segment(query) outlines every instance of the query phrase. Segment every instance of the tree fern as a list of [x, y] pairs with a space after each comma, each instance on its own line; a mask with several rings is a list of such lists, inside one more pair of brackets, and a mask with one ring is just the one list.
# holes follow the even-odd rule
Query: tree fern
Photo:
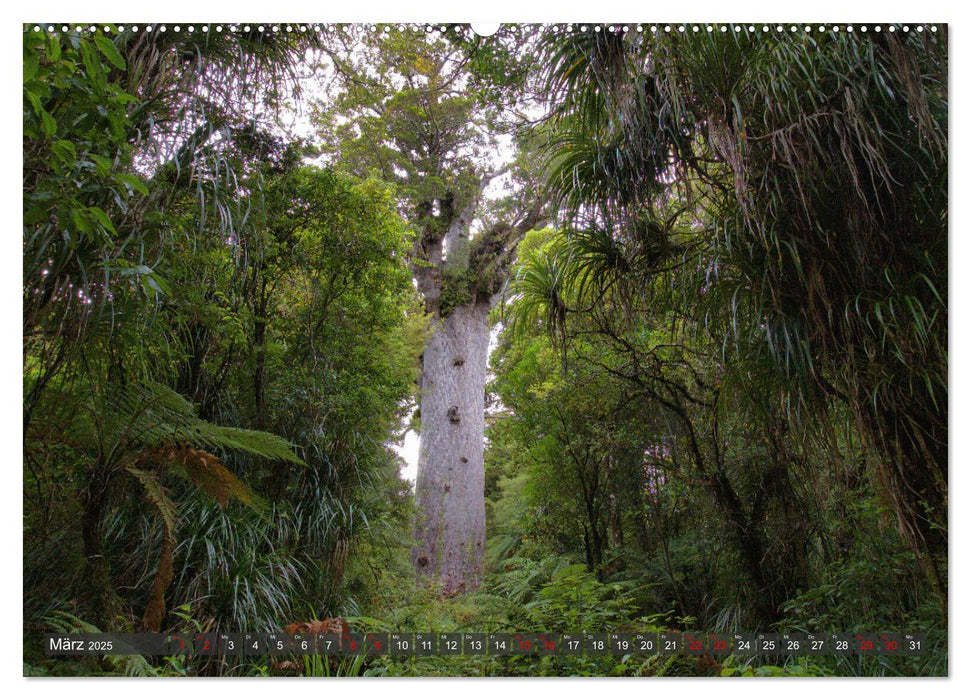
[[153, 381], [135, 384], [111, 385], [102, 391], [94, 391], [79, 399], [76, 392], [51, 393], [57, 400], [38, 416], [33, 435], [27, 435], [28, 450], [32, 439], [60, 442], [80, 452], [91, 464], [91, 468], [107, 477], [123, 472], [135, 478], [141, 486], [143, 497], [155, 510], [163, 526], [163, 539], [151, 595], [143, 620], [145, 628], [158, 630], [165, 613], [164, 595], [173, 577], [173, 559], [176, 546], [177, 508], [163, 484], [163, 475], [170, 474], [181, 477], [225, 508], [232, 497], [255, 509], [261, 509], [263, 501], [231, 472], [211, 450], [243, 453], [270, 460], [280, 460], [303, 465], [288, 441], [269, 433], [215, 425], [199, 418], [192, 404], [170, 388]]

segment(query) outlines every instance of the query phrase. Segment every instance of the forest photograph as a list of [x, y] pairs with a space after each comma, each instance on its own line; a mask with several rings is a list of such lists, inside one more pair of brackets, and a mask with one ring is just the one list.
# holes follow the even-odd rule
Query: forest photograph
[[948, 26], [944, 24], [181, 24], [23, 24], [22, 375], [23, 676], [161, 677], [948, 677]]

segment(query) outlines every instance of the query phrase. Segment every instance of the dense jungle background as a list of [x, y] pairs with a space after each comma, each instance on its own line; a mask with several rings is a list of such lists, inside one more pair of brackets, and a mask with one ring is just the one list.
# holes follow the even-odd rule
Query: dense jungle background
[[[23, 376], [24, 674], [34, 675], [947, 675], [948, 429], [948, 44], [946, 27], [884, 26], [879, 33], [812, 27], [699, 27], [505, 25], [490, 38], [463, 26], [84, 26], [23, 27]], [[359, 631], [639, 631], [920, 632], [931, 650], [920, 657], [623, 657], [241, 658], [44, 657], [44, 631], [274, 631], [312, 621], [336, 621]], [[414, 455], [401, 448], [406, 435], [422, 437]]]

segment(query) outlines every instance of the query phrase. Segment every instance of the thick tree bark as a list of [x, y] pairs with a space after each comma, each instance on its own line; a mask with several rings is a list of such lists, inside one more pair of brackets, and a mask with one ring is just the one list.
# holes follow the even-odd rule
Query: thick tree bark
[[484, 475], [484, 395], [489, 341], [488, 302], [475, 301], [457, 307], [440, 322], [423, 355], [420, 444], [416, 504], [419, 512], [412, 561], [419, 576], [438, 586], [443, 594], [449, 595], [478, 586], [485, 539]]
[[412, 561], [419, 578], [448, 596], [479, 586], [485, 539], [484, 467], [484, 397], [490, 333], [489, 312], [495, 296], [503, 286], [517, 241], [542, 220], [539, 200], [516, 224], [495, 224], [472, 241], [469, 231], [483, 190], [501, 171], [482, 176], [477, 194], [459, 210], [451, 196], [439, 201], [440, 216], [433, 217], [434, 206], [429, 202], [420, 203], [416, 210], [419, 220], [427, 223], [414, 245], [413, 268], [417, 286], [435, 326], [422, 358], [420, 414], [420, 442], [416, 497], [417, 514]]

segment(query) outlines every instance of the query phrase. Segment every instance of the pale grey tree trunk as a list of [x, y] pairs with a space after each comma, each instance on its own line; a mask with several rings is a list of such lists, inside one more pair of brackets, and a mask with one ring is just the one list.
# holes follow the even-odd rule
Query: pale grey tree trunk
[[479, 584], [482, 557], [485, 541], [484, 472], [484, 395], [489, 343], [489, 301], [478, 301], [457, 307], [437, 323], [437, 327], [424, 353], [422, 373], [420, 446], [416, 496], [418, 515], [416, 526], [416, 546], [411, 555], [419, 577], [432, 581], [445, 596], [473, 588]]
[[[498, 172], [483, 176], [478, 192], [460, 211], [454, 212], [438, 227], [428, 228], [416, 239], [413, 270], [419, 291], [435, 327], [424, 353], [420, 378], [420, 440], [416, 495], [417, 518], [411, 560], [419, 577], [446, 596], [476, 588], [481, 581], [481, 569], [485, 540], [484, 466], [484, 398], [490, 334], [489, 311], [505, 281], [517, 241], [541, 219], [539, 202], [516, 224], [495, 224], [471, 240], [470, 227], [483, 189]], [[426, 204], [420, 209], [426, 217], [432, 205]]]

